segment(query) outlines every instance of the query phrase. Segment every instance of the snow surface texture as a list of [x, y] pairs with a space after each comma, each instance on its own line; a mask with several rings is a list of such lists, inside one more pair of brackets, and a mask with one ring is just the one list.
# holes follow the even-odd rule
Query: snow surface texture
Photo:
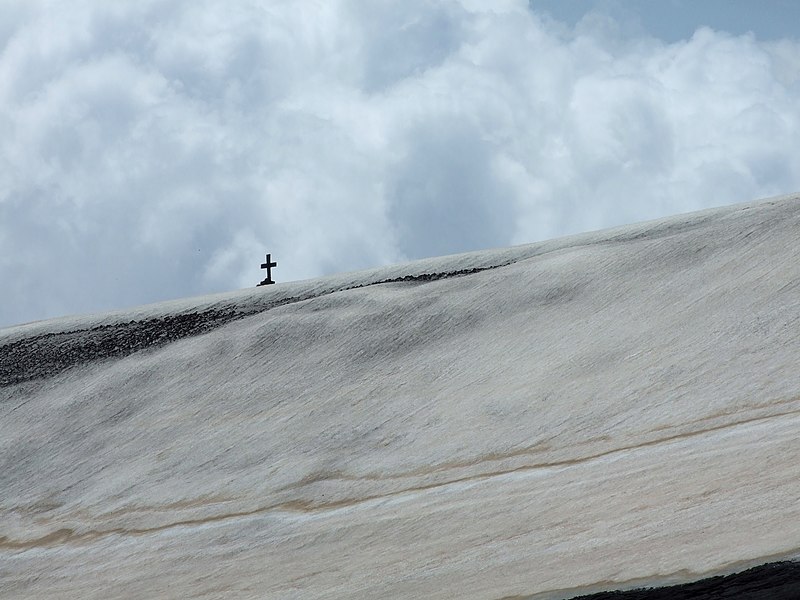
[[155, 305], [122, 312], [33, 323], [0, 331], [0, 598], [518, 598], [561, 598], [602, 589], [683, 581], [800, 554], [800, 197], [791, 196], [526, 246], [440, 258], [382, 269]]

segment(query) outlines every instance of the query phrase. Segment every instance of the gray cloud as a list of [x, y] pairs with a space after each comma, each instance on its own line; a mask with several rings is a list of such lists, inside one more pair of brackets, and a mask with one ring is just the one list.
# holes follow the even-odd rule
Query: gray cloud
[[795, 152], [800, 123], [800, 44], [787, 40], [764, 43], [702, 28], [689, 40], [672, 44], [621, 34], [613, 22], [595, 15], [571, 29], [538, 16], [524, 1], [424, 0], [379, 3], [342, 0], [318, 3], [177, 1], [48, 3], [25, 1], [4, 3], [0, 45], [0, 326], [73, 312], [91, 311], [254, 285], [259, 279], [258, 263], [268, 250], [279, 260], [278, 280], [295, 279], [420, 257], [532, 241], [578, 231], [793, 191], [800, 189], [800, 160]]
[[397, 233], [397, 243], [410, 258], [441, 255], [489, 247], [503, 240], [510, 240], [514, 233], [515, 211], [511, 189], [492, 172], [493, 145], [483, 139], [479, 131], [460, 121], [437, 118], [408, 131], [403, 144], [404, 157], [391, 168], [388, 182], [389, 218]]

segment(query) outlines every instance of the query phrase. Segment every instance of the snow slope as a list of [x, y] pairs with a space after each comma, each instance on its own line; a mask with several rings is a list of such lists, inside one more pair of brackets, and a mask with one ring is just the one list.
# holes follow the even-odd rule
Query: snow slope
[[381, 269], [173, 302], [113, 313], [40, 322], [0, 330], [0, 598], [122, 598], [562, 598], [599, 589], [688, 580], [800, 554], [800, 196], [790, 196], [520, 247], [439, 258]]

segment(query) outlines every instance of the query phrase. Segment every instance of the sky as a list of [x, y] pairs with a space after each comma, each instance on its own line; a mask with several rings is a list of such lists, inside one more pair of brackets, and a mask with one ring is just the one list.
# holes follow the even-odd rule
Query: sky
[[790, 0], [759, 1], [397, 0], [172, 0], [100, 1], [0, 0], [0, 326], [254, 286], [265, 276], [259, 267], [267, 251], [278, 264], [272, 275], [278, 283], [434, 256], [513, 245], [800, 190], [800, 4]]

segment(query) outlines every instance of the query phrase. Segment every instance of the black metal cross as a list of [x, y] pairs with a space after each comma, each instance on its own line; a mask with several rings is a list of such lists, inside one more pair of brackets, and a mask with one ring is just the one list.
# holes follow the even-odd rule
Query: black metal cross
[[271, 269], [277, 266], [277, 262], [271, 262], [271, 254], [266, 254], [266, 259], [265, 263], [261, 264], [261, 268], [267, 270], [267, 276], [259, 285], [275, 284], [276, 283], [272, 280], [271, 273]]

